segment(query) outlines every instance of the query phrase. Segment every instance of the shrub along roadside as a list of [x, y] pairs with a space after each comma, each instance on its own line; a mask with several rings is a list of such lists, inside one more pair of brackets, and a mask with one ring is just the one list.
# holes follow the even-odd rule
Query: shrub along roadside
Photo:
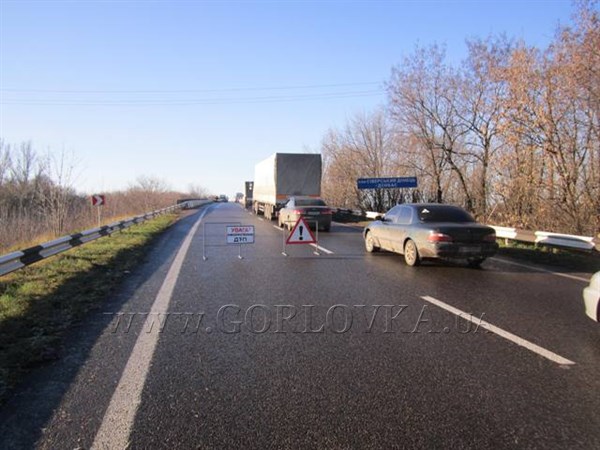
[[133, 269], [147, 253], [154, 239], [174, 222], [176, 215], [165, 215], [115, 234], [110, 237], [103, 238], [23, 269], [0, 279], [0, 404], [5, 401], [9, 391], [29, 370], [45, 362], [57, 359], [62, 339], [67, 331], [93, 308], [98, 307], [118, 286], [129, 270]]

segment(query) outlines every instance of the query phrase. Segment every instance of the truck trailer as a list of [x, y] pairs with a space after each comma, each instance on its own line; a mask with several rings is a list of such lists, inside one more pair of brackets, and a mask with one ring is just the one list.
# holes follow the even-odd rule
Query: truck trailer
[[253, 213], [258, 214], [264, 214], [266, 219], [271, 220], [277, 217], [279, 211], [286, 203], [290, 196], [320, 197], [321, 189], [322, 160], [320, 154], [275, 153], [255, 166], [255, 171], [253, 197]]

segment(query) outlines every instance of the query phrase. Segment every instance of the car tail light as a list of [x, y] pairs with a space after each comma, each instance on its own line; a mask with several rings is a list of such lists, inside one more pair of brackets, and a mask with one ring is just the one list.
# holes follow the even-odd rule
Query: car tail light
[[296, 215], [300, 215], [304, 212], [301, 210], [295, 209], [297, 210], [293, 210], [292, 213], [292, 214]]
[[492, 233], [488, 234], [483, 237], [483, 241], [486, 242], [496, 242], [496, 235], [495, 233]]
[[452, 237], [446, 234], [437, 232], [432, 232], [428, 237], [428, 241], [431, 242], [450, 242], [454, 241]]

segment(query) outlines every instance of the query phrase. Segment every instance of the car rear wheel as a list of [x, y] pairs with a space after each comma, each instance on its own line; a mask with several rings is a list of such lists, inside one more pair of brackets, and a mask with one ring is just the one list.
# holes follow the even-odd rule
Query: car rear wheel
[[420, 258], [416, 244], [412, 240], [408, 240], [405, 245], [404, 250], [404, 257], [405, 261], [408, 266], [418, 266], [420, 263]]
[[365, 237], [365, 245], [366, 251], [370, 253], [377, 252], [381, 249], [375, 245], [375, 241], [373, 236], [371, 232], [367, 232], [366, 236]]

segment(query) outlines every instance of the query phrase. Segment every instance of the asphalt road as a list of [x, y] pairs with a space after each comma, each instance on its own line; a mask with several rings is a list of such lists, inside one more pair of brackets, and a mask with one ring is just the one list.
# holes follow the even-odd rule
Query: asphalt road
[[[365, 254], [359, 229], [335, 224], [330, 233], [320, 233], [320, 256], [312, 246], [287, 246], [288, 257], [282, 255], [283, 232], [270, 223], [249, 214], [234, 204], [216, 204], [187, 215], [163, 235], [149, 257], [127, 281], [121, 292], [72, 334], [61, 360], [32, 374], [0, 413], [0, 449], [140, 448], [291, 448], [528, 448], [585, 449], [600, 448], [600, 326], [584, 316], [581, 295], [588, 273], [554, 274], [496, 259], [486, 261], [480, 270], [445, 262], [409, 268], [397, 254]], [[239, 247], [224, 246], [224, 222], [256, 226], [256, 244], [242, 247], [243, 259], [238, 258]]]

